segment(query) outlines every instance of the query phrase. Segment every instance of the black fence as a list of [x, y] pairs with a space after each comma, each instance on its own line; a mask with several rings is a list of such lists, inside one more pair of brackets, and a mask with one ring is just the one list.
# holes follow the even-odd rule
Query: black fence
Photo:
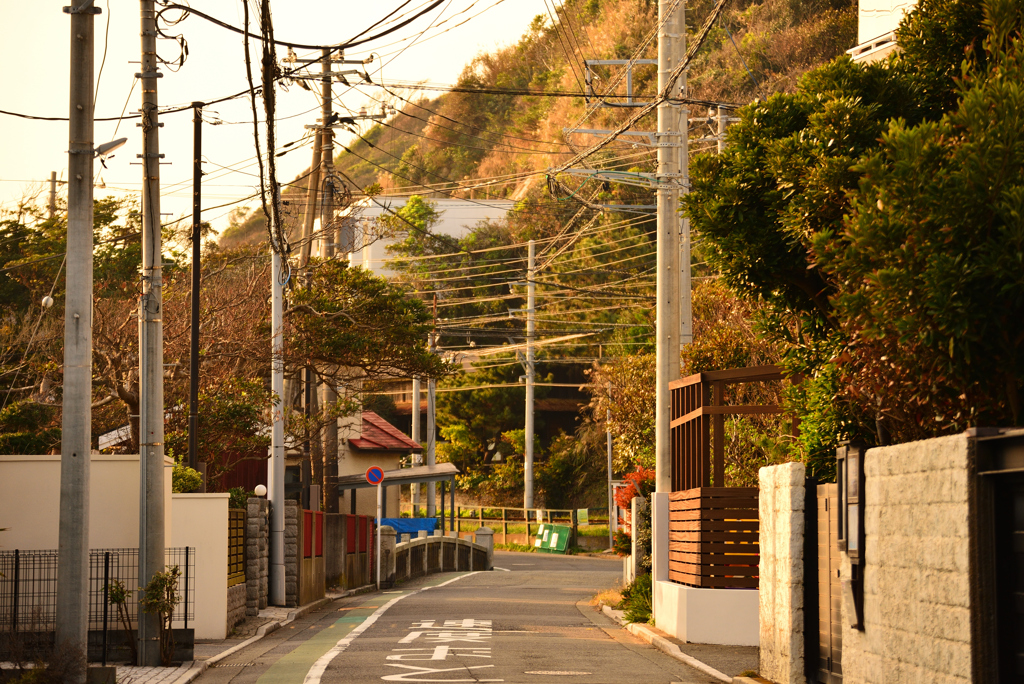
[[[54, 550], [0, 551], [0, 632], [23, 632], [42, 633], [55, 631], [58, 552]], [[138, 576], [138, 550], [134, 548], [121, 549], [93, 549], [89, 556], [89, 629], [99, 631], [118, 628], [117, 608], [107, 602], [107, 589], [113, 580], [120, 580], [130, 592], [127, 603], [128, 613], [133, 621], [137, 618]], [[183, 619], [185, 628], [195, 617], [195, 547], [166, 548], [166, 567], [178, 566], [181, 571], [179, 590], [182, 600], [175, 612], [176, 620]]]

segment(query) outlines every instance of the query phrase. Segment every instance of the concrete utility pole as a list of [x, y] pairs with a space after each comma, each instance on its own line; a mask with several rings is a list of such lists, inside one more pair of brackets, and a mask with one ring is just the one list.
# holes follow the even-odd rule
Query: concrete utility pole
[[[88, 644], [89, 514], [90, 455], [91, 451], [93, 257], [93, 128], [94, 15], [101, 11], [89, 0], [76, 7], [65, 7], [64, 12], [71, 15], [70, 68], [66, 311], [65, 315], [59, 530], [59, 544], [56, 613], [56, 643], [86, 654]], [[51, 173], [51, 218], [55, 212], [56, 175]], [[86, 681], [83, 671], [80, 682]]]
[[535, 242], [531, 239], [528, 244], [527, 321], [526, 362], [526, 393], [524, 463], [525, 492], [524, 497], [524, 508], [529, 509], [534, 508], [534, 397], [535, 373], [533, 344], [535, 329]]
[[607, 408], [606, 423], [607, 428], [606, 433], [607, 461], [608, 491], [609, 538], [609, 548], [614, 548], [614, 535], [615, 527], [612, 521], [612, 517], [614, 509], [614, 492], [612, 483], [613, 479], [613, 438], [611, 428], [611, 409]]
[[270, 562], [268, 582], [269, 604], [277, 606], [285, 606], [285, 554], [284, 550], [285, 470], [284, 415], [284, 367], [283, 316], [284, 283], [286, 282], [284, 258], [280, 253], [280, 245], [272, 244], [271, 298], [272, 308], [272, 351], [271, 388], [275, 398], [272, 407], [272, 438], [270, 460], [268, 467], [268, 497], [270, 504]]
[[[426, 465], [432, 466], [436, 464], [435, 444], [436, 440], [436, 380], [428, 377], [426, 436]], [[427, 483], [426, 489], [427, 497], [427, 517], [434, 517], [436, 513], [436, 483]], [[435, 333], [428, 333], [428, 348], [431, 353], [435, 353]], [[435, 320], [436, 318], [436, 299], [435, 301]]]
[[[332, 103], [332, 54], [330, 49], [322, 49], [322, 123], [324, 127], [322, 133], [322, 162], [324, 169], [324, 178], [330, 182], [333, 178], [333, 130], [329, 126], [333, 112]], [[339, 510], [338, 492], [336, 484], [338, 473], [338, 443], [339, 439], [337, 418], [329, 421], [324, 430], [323, 471], [323, 480], [327, 512], [336, 514]], [[333, 225], [334, 208], [333, 185], [331, 190], [324, 193], [322, 214], [321, 237], [324, 248], [322, 252], [325, 258], [331, 259], [335, 256], [338, 240], [336, 236], [337, 231]], [[323, 406], [328, 415], [332, 415], [335, 411], [338, 400], [336, 388], [332, 381], [323, 384]]]
[[[141, 127], [143, 136], [142, 229], [142, 284], [139, 302], [140, 359], [139, 392], [140, 501], [139, 586], [146, 586], [154, 575], [165, 570], [164, 507], [164, 412], [163, 389], [162, 261], [159, 168], [160, 164], [157, 86], [159, 73], [156, 51], [156, 20], [153, 0], [141, 0], [141, 72], [135, 76], [141, 79], [142, 91]], [[159, 615], [145, 613], [139, 605], [138, 622], [139, 666], [156, 666], [160, 665]]]
[[[192, 234], [191, 292], [190, 367], [190, 382], [188, 452], [188, 466], [198, 471], [198, 404], [200, 360], [199, 356], [200, 306], [201, 261], [201, 203], [202, 102], [192, 102], [194, 117], [193, 186]], [[205, 491], [205, 473], [199, 491]]]
[[[413, 378], [412, 383], [411, 440], [420, 445], [420, 401], [421, 391], [419, 378]], [[411, 501], [413, 509], [413, 517], [418, 517], [420, 508], [420, 483], [414, 483], [410, 485], [411, 489]], [[413, 465], [418, 465], [422, 464], [422, 453], [419, 457], [419, 463], [416, 462], [416, 454], [413, 455], [414, 462]]]
[[50, 181], [49, 201], [48, 206], [48, 219], [52, 220], [56, 214], [56, 199], [57, 175], [55, 171], [51, 172]]
[[[679, 185], [685, 178], [682, 163], [685, 158], [685, 149], [680, 149], [687, 132], [686, 109], [668, 101], [658, 104], [657, 233], [656, 411], [656, 492], [671, 492], [670, 394], [669, 383], [680, 376], [680, 347], [683, 340], [682, 327], [684, 300], [688, 303], [688, 238], [680, 240]], [[675, 11], [674, 16], [666, 16], [673, 0], [659, 0], [658, 88], [660, 93], [668, 84], [669, 76], [685, 52], [685, 11], [682, 3]], [[669, 92], [669, 98], [679, 98], [685, 89], [685, 72]], [[680, 270], [681, 255], [686, 262]], [[686, 288], [681, 288], [681, 280], [686, 280]]]

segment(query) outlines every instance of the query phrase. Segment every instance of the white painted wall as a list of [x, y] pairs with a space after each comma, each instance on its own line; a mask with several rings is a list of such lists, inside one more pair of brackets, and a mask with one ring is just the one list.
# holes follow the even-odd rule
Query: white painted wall
[[[441, 215], [438, 224], [431, 228], [431, 232], [460, 238], [468, 234], [469, 229], [483, 221], [502, 219], [516, 203], [510, 200], [478, 200], [443, 198], [427, 198]], [[396, 243], [394, 239], [383, 239], [366, 244], [363, 228], [357, 228], [355, 239], [360, 248], [349, 254], [350, 265], [363, 267], [377, 275], [385, 275], [391, 272], [385, 264], [388, 257], [387, 245]], [[358, 201], [352, 211], [359, 215], [357, 226], [369, 226], [379, 217], [398, 210], [406, 204], [408, 197], [380, 197], [375, 201], [369, 199]]]
[[[56, 549], [58, 544], [60, 489], [60, 455], [0, 455], [0, 528], [9, 528], [0, 534], [0, 549]], [[115, 455], [91, 454], [89, 547], [93, 549], [108, 548], [137, 548], [139, 539], [139, 455]], [[171, 477], [174, 461], [165, 457], [164, 482], [165, 508], [165, 539], [171, 539], [172, 528], [171, 501]]]
[[859, 0], [858, 23], [858, 42], [862, 44], [889, 33], [895, 30], [906, 13], [916, 7], [918, 0]]
[[755, 589], [714, 589], [690, 587], [672, 582], [656, 580], [654, 584], [654, 601], [657, 612], [656, 624], [659, 629], [685, 642], [745, 646], [757, 646], [759, 642], [759, 592]]
[[[174, 494], [172, 510], [173, 520], [173, 534], [168, 545], [174, 547], [194, 547], [196, 551], [195, 572], [195, 621], [188, 625], [194, 627], [196, 639], [224, 639], [227, 635], [228, 588], [227, 583], [228, 510], [229, 497], [227, 493], [211, 494]], [[183, 626], [180, 621], [176, 621], [175, 626]]]

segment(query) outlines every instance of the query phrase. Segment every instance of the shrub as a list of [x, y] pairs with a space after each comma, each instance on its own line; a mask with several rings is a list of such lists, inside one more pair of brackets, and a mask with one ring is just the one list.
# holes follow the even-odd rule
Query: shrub
[[652, 616], [653, 596], [653, 580], [649, 572], [636, 577], [622, 592], [623, 599], [620, 608], [624, 613], [625, 619], [630, 622], [650, 622]]

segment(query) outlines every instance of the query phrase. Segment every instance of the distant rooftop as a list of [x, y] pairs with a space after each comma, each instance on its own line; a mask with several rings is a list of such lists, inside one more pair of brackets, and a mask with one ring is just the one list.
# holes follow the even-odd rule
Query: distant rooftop
[[358, 438], [353, 438], [348, 441], [351, 448], [367, 451], [373, 450], [380, 451], [422, 451], [422, 446], [411, 439], [397, 428], [372, 411], [362, 411], [362, 435]]

